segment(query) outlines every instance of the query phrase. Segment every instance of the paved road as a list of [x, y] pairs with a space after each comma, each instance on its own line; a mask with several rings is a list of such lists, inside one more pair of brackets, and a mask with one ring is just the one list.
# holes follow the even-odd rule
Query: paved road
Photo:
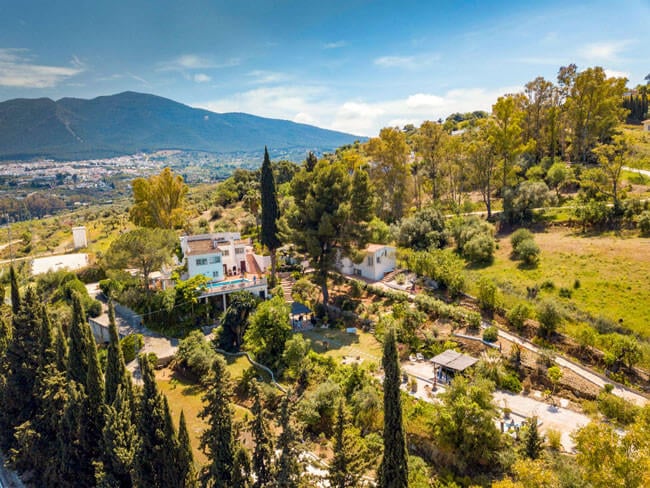
[[[586, 380], [596, 385], [600, 388], [603, 388], [605, 384], [613, 384], [614, 386], [612, 393], [626, 400], [642, 406], [648, 403], [648, 398], [640, 394], [616, 384], [611, 381], [592, 371], [560, 356], [556, 356], [554, 360], [556, 364], [572, 371]], [[499, 336], [511, 342], [519, 344], [524, 348], [538, 354], [541, 350], [533, 344], [515, 335], [500, 329], [499, 330]]]
[[650, 177], [650, 170], [646, 170], [635, 168], [628, 167], [624, 166], [622, 169], [627, 171], [637, 173], [645, 176]]
[[[524, 419], [536, 416], [541, 423], [540, 429], [543, 433], [551, 429], [559, 431], [561, 435], [561, 442], [565, 452], [572, 452], [575, 446], [570, 433], [590, 422], [590, 418], [585, 415], [566, 408], [567, 400], [560, 400], [560, 406], [555, 407], [545, 402], [541, 393], [534, 391], [528, 396], [514, 394], [496, 389], [493, 395], [495, 405], [501, 408], [509, 408], [516, 417], [515, 422], [519, 423]], [[433, 374], [432, 365], [427, 362], [406, 362], [402, 364], [403, 371], [417, 378], [418, 384], [418, 389], [414, 396], [424, 401], [431, 402], [437, 401], [435, 397], [446, 389], [445, 385], [438, 384], [436, 392], [430, 393], [432, 384], [430, 379]]]
[[0, 488], [25, 488], [19, 477], [12, 471], [4, 467], [5, 460], [2, 454], [0, 452]]

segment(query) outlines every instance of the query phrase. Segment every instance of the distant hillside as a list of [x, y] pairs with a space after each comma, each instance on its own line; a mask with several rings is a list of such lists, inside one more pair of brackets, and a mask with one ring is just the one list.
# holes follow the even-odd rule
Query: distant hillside
[[149, 152], [165, 149], [227, 153], [258, 151], [266, 145], [275, 151], [300, 150], [328, 151], [362, 138], [352, 135], [283, 120], [264, 118], [242, 113], [216, 113], [191, 107], [162, 97], [132, 92], [126, 92], [115, 95], [99, 97], [91, 100], [66, 98], [56, 101], [47, 98], [35, 99], [14, 99], [0, 103], [0, 159], [30, 159], [36, 157], [45, 157], [57, 159], [75, 159], [118, 156], [143, 151]]

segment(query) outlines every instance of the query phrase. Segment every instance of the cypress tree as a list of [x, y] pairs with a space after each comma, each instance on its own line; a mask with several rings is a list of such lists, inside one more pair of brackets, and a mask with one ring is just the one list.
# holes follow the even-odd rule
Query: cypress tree
[[69, 334], [68, 363], [67, 371], [69, 379], [73, 380], [80, 385], [85, 385], [87, 380], [88, 368], [88, 345], [92, 338], [87, 337], [90, 333], [79, 294], [73, 292], [72, 301], [72, 316]]
[[193, 454], [185, 419], [184, 412], [181, 411], [179, 423], [178, 442], [179, 446], [178, 451], [177, 463], [180, 469], [181, 481], [180, 488], [194, 488], [196, 485], [196, 477]]
[[299, 463], [299, 453], [296, 446], [298, 441], [295, 429], [291, 421], [291, 394], [287, 393], [282, 400], [280, 408], [279, 424], [282, 429], [277, 442], [277, 449], [281, 452], [277, 463], [276, 486], [284, 488], [296, 488], [300, 485], [301, 467]]
[[233, 417], [232, 409], [230, 405], [230, 396], [231, 390], [230, 377], [224, 361], [221, 357], [216, 357], [212, 364], [212, 369], [207, 384], [207, 390], [203, 398], [205, 405], [199, 416], [207, 421], [208, 427], [201, 436], [200, 447], [208, 457], [209, 463], [204, 469], [201, 476], [203, 484], [218, 488], [226, 488], [232, 486], [234, 456], [233, 449], [234, 444]]
[[123, 389], [121, 385], [118, 386], [114, 402], [106, 407], [105, 419], [102, 434], [102, 456], [103, 470], [98, 480], [98, 485], [123, 488], [130, 488], [134, 486], [132, 476], [134, 459], [138, 441], [137, 428], [132, 422], [132, 415], [130, 394]]
[[355, 439], [350, 436], [346, 435], [346, 430], [347, 424], [344, 406], [344, 400], [340, 399], [337, 410], [336, 421], [334, 428], [334, 442], [333, 449], [334, 455], [329, 468], [329, 483], [332, 488], [352, 488], [358, 486], [361, 479], [368, 466], [362, 459], [362, 452], [358, 445], [353, 444]]
[[408, 474], [407, 455], [402, 416], [400, 385], [400, 375], [395, 333], [392, 328], [387, 331], [384, 341], [382, 364], [385, 376], [383, 385], [384, 395], [384, 429], [383, 434], [384, 452], [379, 471], [379, 488], [408, 488]]
[[131, 395], [132, 390], [132, 386], [129, 373], [126, 369], [123, 354], [120, 345], [119, 336], [115, 320], [114, 303], [110, 299], [108, 308], [109, 320], [109, 344], [107, 350], [107, 358], [105, 376], [105, 401], [107, 405], [112, 404], [115, 399], [118, 387], [121, 386], [123, 390]]
[[177, 485], [178, 479], [173, 471], [174, 458], [177, 452], [176, 442], [166, 399], [157, 389], [151, 360], [145, 356], [140, 356], [139, 362], [142, 373], [143, 387], [138, 420], [138, 431], [140, 439], [135, 458], [135, 485], [154, 488], [163, 488]]
[[309, 151], [306, 158], [305, 163], [306, 170], [309, 172], [313, 171], [313, 170], [316, 165], [318, 161], [318, 159], [316, 155], [311, 151]]
[[[29, 287], [23, 300], [17, 300], [20, 309], [12, 316], [12, 338], [1, 361], [1, 366], [3, 381], [2, 395], [0, 395], [0, 447], [7, 452], [13, 445], [13, 438], [14, 428], [32, 418], [37, 404], [34, 391], [39, 363], [39, 343], [42, 319], [39, 312], [38, 301], [34, 291]], [[14, 286], [12, 282], [12, 298]]]
[[253, 486], [253, 482], [251, 472], [251, 459], [250, 454], [244, 446], [240, 445], [235, 449], [234, 461], [233, 465], [232, 486], [242, 488], [250, 488]]
[[253, 417], [250, 423], [250, 431], [255, 445], [252, 458], [252, 465], [255, 476], [254, 488], [264, 488], [271, 487], [273, 482], [273, 471], [272, 466], [274, 449], [265, 417], [265, 410], [262, 405], [260, 390], [256, 383], [253, 388], [253, 405], [251, 410]]
[[73, 488], [77, 486], [92, 486], [95, 478], [88, 473], [86, 457], [81, 446], [80, 417], [83, 412], [86, 400], [81, 386], [74, 381], [67, 380], [65, 404], [61, 416], [61, 420], [58, 426], [57, 437], [56, 466], [54, 474], [55, 482], [51, 485], [67, 488]]
[[525, 442], [525, 455], [530, 459], [538, 459], [543, 449], [544, 438], [540, 434], [538, 428], [538, 418], [534, 416], [527, 421], [527, 430]]
[[17, 282], [17, 278], [15, 270], [12, 264], [10, 268], [11, 299], [12, 309], [13, 314], [18, 314], [20, 309], [20, 293], [19, 288]]
[[97, 351], [95, 341], [87, 323], [84, 324], [88, 330], [86, 334], [87, 342], [86, 347], [87, 351], [88, 365], [85, 386], [85, 410], [81, 418], [82, 447], [92, 467], [92, 462], [99, 459], [104, 416], [104, 385], [103, 378], [97, 355]]
[[280, 216], [277, 198], [274, 175], [271, 166], [270, 159], [265, 145], [264, 160], [261, 169], [260, 189], [261, 193], [261, 242], [269, 249], [271, 258], [271, 284], [275, 284], [276, 270], [276, 250], [281, 244], [278, 234], [278, 230], [277, 221]]

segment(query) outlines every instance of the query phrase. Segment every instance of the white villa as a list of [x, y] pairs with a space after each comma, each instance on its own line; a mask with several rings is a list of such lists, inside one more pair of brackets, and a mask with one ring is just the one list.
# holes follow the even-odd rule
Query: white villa
[[222, 296], [224, 310], [227, 303], [227, 295], [235, 291], [245, 290], [263, 298], [267, 296], [267, 283], [264, 274], [266, 270], [270, 265], [270, 257], [255, 254], [252, 242], [248, 239], [242, 240], [239, 233], [231, 232], [186, 236], [180, 238], [184, 261], [187, 263], [188, 275], [184, 278], [191, 278], [201, 274], [209, 278], [208, 290], [201, 298]]
[[342, 257], [337, 264], [338, 269], [344, 274], [360, 276], [372, 281], [380, 281], [386, 274], [395, 270], [396, 266], [396, 248], [392, 246], [380, 244], [370, 244], [363, 250], [364, 258], [359, 264], [355, 263], [348, 257]]
[[650, 119], [649, 119], [642, 121], [643, 126], [643, 130], [647, 132], [650, 132]]

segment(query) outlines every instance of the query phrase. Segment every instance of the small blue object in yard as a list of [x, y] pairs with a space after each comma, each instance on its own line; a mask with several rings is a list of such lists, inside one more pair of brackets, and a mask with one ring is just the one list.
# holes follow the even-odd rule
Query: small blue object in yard
[[351, 328], [346, 328], [346, 332], [350, 334], [355, 334], [357, 333], [357, 329], [354, 327], [349, 327]]

